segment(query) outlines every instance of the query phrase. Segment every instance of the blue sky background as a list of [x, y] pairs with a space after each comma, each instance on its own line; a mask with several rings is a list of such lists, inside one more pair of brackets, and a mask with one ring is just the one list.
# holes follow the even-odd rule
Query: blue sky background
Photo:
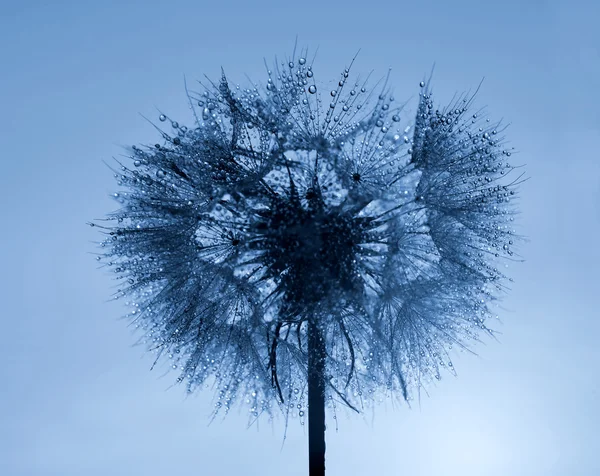
[[0, 170], [1, 262], [0, 474], [10, 476], [155, 476], [169, 474], [296, 476], [308, 474], [306, 437], [299, 425], [292, 424], [282, 450], [282, 423], [246, 429], [245, 409], [208, 427], [212, 392], [185, 397], [183, 387], [168, 388], [176, 376], [149, 370], [153, 358], [138, 347], [121, 316], [121, 303], [106, 303], [114, 284], [108, 274], [98, 271], [92, 253], [98, 233], [84, 224], [116, 208], [108, 196], [117, 187], [103, 161], [122, 153], [121, 146], [156, 140], [156, 133], [138, 114], [156, 118], [155, 105], [183, 122], [190, 118], [182, 81], [218, 76], [222, 65], [232, 80], [244, 84], [246, 73], [255, 80], [265, 81], [264, 60], [291, 53], [296, 34], [301, 44], [320, 51], [314, 69], [321, 80], [333, 80], [361, 47], [355, 70], [383, 76], [390, 66], [397, 99], [416, 97], [420, 79], [436, 64], [434, 87], [438, 100], [450, 100], [454, 92], [474, 88], [485, 77], [478, 103], [511, 123], [508, 135], [531, 179], [523, 188], [521, 230], [531, 241], [521, 249], [528, 261], [514, 268], [515, 283], [501, 313], [500, 343], [489, 340], [476, 348], [479, 358], [461, 354], [454, 358], [459, 377], [446, 376], [417, 406], [378, 410], [374, 416], [339, 418], [340, 431], [327, 430], [327, 475], [559, 476], [600, 474], [599, 348], [600, 322], [597, 304], [600, 262], [600, 35], [595, 21], [600, 17], [600, 3], [593, 1], [313, 2], [222, 1], [57, 2], [5, 2], [0, 18]]

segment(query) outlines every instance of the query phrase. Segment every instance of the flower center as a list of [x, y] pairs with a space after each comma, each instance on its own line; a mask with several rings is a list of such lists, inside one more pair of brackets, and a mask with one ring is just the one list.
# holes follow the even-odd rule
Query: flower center
[[271, 277], [278, 279], [280, 288], [287, 300], [293, 304], [305, 304], [318, 302], [336, 292], [355, 292], [361, 285], [356, 269], [356, 261], [357, 245], [361, 243], [363, 238], [363, 228], [358, 220], [349, 215], [334, 210], [320, 209], [305, 209], [299, 204], [283, 201], [275, 205], [266, 215], [258, 230], [259, 235], [258, 245], [265, 253], [265, 258]]

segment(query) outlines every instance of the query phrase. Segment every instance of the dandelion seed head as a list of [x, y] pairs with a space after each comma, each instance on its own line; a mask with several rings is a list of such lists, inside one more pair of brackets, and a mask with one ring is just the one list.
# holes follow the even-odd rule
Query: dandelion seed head
[[109, 226], [96, 225], [105, 233], [100, 263], [113, 269], [121, 286], [115, 296], [131, 296], [129, 316], [143, 332], [142, 342], [160, 358], [165, 356], [190, 393], [212, 381], [218, 385], [215, 411], [227, 411], [238, 401], [246, 403], [253, 418], [277, 406], [302, 418], [304, 414], [307, 364], [307, 321], [317, 315], [325, 347], [329, 395], [344, 404], [363, 407], [387, 394], [408, 398], [425, 383], [441, 379], [441, 370], [455, 371], [448, 352], [454, 347], [466, 348], [483, 334], [492, 334], [486, 323], [494, 315], [492, 306], [507, 288], [500, 260], [513, 259], [519, 238], [512, 228], [519, 177], [514, 178], [501, 123], [490, 123], [484, 111], [471, 112], [474, 96], [463, 95], [444, 108], [435, 104], [429, 83], [422, 81], [414, 126], [403, 124], [403, 106], [394, 104], [387, 80], [372, 89], [366, 81], [352, 79], [352, 65], [341, 72], [334, 90], [316, 83], [314, 69], [305, 50], [299, 58], [275, 64], [264, 86], [232, 86], [223, 71], [219, 80], [188, 96], [197, 120], [191, 128], [160, 113], [158, 121], [172, 126], [162, 133], [163, 143], [131, 148], [132, 169], [123, 165], [116, 178], [123, 190], [113, 194], [121, 208], [109, 216]]

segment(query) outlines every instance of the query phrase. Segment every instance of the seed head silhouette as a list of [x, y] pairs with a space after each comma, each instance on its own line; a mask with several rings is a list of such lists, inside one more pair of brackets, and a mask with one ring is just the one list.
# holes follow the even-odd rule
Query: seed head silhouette
[[313, 66], [304, 51], [269, 70], [266, 86], [243, 89], [230, 83], [224, 73], [200, 93], [187, 93], [196, 121], [190, 129], [161, 113], [162, 143], [131, 148], [132, 167], [124, 165], [114, 174], [123, 190], [114, 195], [121, 207], [103, 223], [94, 223], [106, 234], [100, 261], [113, 268], [121, 285], [116, 296], [129, 296], [133, 323], [142, 330], [145, 344], [160, 357], [166, 354], [190, 392], [208, 382], [217, 385], [216, 412], [228, 412], [236, 401], [247, 404], [252, 418], [278, 410], [308, 420], [310, 475], [324, 475], [325, 409], [341, 404], [359, 412], [387, 394], [409, 400], [427, 381], [439, 379], [442, 367], [454, 371], [448, 352], [454, 346], [465, 348], [483, 334], [492, 334], [487, 322], [493, 317], [492, 304], [505, 292], [507, 279], [501, 270], [504, 260], [515, 260], [513, 244], [518, 238], [513, 229], [515, 194], [522, 178], [509, 163], [501, 125], [486, 118], [484, 111], [471, 112], [474, 95], [460, 95], [444, 108], [434, 105], [430, 82], [421, 82], [416, 118], [405, 123], [404, 109], [394, 101], [386, 81], [371, 90], [367, 80], [351, 79], [349, 66], [330, 90], [315, 81]]

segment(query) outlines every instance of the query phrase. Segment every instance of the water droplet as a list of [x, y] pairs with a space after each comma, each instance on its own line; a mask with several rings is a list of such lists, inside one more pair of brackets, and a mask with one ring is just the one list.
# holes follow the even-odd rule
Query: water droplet
[[315, 85], [311, 85], [310, 87], [309, 85], [308, 91], [309, 93], [314, 94], [316, 93], [317, 89]]
[[419, 85], [422, 89], [425, 85], [425, 82], [423, 81], [422, 80], [419, 84]]
[[306, 74], [307, 77], [312, 78], [313, 76], [313, 72], [310, 70], [308, 70]]
[[306, 63], [306, 59], [304, 58], [300, 58], [298, 61], [300, 65], [304, 65]]
[[162, 123], [163, 122], [166, 120], [166, 116], [163, 114], [162, 113], [159, 117], [159, 119]]

